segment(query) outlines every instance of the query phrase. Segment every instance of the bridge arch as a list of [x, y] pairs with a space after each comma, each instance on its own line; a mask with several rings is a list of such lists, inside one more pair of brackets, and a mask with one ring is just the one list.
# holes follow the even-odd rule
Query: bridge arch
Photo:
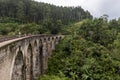
[[26, 59], [26, 80], [32, 80], [33, 78], [33, 65], [32, 67], [33, 61], [33, 51], [31, 43], [30, 42], [27, 48]]
[[52, 38], [48, 37], [48, 41], [51, 41], [51, 39]]
[[43, 46], [42, 42], [43, 42], [41, 38], [39, 41], [39, 59], [40, 63], [39, 64], [40, 70], [40, 74], [43, 74]]
[[59, 40], [59, 37], [56, 37], [55, 40], [55, 45], [58, 44]]
[[40, 72], [39, 61], [40, 61], [39, 56], [39, 50], [38, 52], [39, 48], [38, 45], [39, 47], [39, 41], [35, 40], [33, 46], [33, 69], [34, 73], [33, 71], [33, 76], [35, 79], [39, 79], [38, 78], [40, 74]]
[[[38, 35], [32, 35], [30, 36], [21, 37], [13, 39], [3, 42], [0, 43], [0, 56], [1, 60], [0, 67], [0, 79], [3, 80], [33, 80], [34, 75], [33, 75], [35, 71], [33, 68], [34, 66], [32, 65], [36, 64], [35, 65], [35, 69], [37, 64], [36, 62], [39, 62], [37, 67], [39, 68], [38, 72], [41, 72], [38, 74], [43, 74], [47, 72], [47, 64], [50, 52], [55, 49], [56, 41], [60, 41], [55, 38], [58, 37], [58, 39], [60, 39], [59, 35], [56, 36], [54, 35], [49, 36], [45, 35], [44, 36]], [[37, 58], [35, 60], [35, 63], [34, 62], [33, 58]], [[65, 36], [61, 36], [62, 38]], [[24, 75], [20, 74], [23, 73]], [[19, 79], [20, 78], [22, 79]]]
[[25, 80], [25, 66], [23, 54], [21, 50], [20, 49], [17, 53], [17, 55], [15, 57], [12, 71], [12, 75], [11, 80]]

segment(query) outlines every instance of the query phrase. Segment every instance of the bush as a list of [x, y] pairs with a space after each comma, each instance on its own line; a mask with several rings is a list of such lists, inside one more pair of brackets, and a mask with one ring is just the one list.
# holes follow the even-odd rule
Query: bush
[[58, 73], [61, 72], [67, 77], [72, 80], [105, 80], [118, 80], [120, 79], [119, 75], [119, 71], [120, 63], [119, 61], [113, 59], [111, 55], [110, 56], [111, 52], [108, 49], [101, 45], [96, 43], [90, 42], [92, 41], [87, 41], [79, 36], [68, 36], [57, 46], [55, 51], [53, 53], [52, 57], [49, 61], [49, 74], [57, 75], [61, 75]]

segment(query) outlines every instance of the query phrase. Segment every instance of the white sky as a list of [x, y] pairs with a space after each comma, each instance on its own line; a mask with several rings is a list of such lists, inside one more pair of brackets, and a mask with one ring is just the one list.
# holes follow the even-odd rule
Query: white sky
[[80, 6], [84, 9], [89, 11], [94, 17], [99, 17], [103, 15], [104, 14], [110, 15], [109, 16], [110, 20], [111, 19], [120, 17], [120, 9], [119, 11], [120, 5], [120, 0], [34, 0], [36, 1], [48, 3], [52, 3], [51, 4], [62, 6], [60, 5], [65, 6]]

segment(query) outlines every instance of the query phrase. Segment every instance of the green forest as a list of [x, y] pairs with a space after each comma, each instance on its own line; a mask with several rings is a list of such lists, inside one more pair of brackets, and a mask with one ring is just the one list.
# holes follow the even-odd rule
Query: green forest
[[[65, 27], [62, 25], [67, 25], [75, 22], [80, 21], [87, 18], [92, 19], [92, 15], [87, 11], [85, 11], [80, 7], [65, 7], [52, 5], [38, 2], [36, 2], [32, 0], [0, 0], [0, 35], [17, 35], [19, 31], [20, 32], [23, 34], [30, 34], [28, 33], [37, 34], [44, 34], [42, 33], [49, 34], [56, 34], [60, 33], [63, 27]], [[27, 31], [23, 31], [26, 30], [27, 28]]]
[[56, 44], [56, 48], [52, 53], [52, 55], [50, 59], [49, 58], [48, 69], [47, 74], [40, 76], [40, 80], [120, 80], [120, 17], [117, 21], [116, 19], [108, 20], [108, 15], [104, 15], [98, 18], [93, 18], [95, 17], [91, 15], [89, 11], [85, 11], [82, 7], [78, 6], [79, 7], [69, 7], [57, 6], [45, 3], [33, 1], [34, 0], [0, 0], [0, 36], [10, 36], [17, 35], [21, 32], [21, 35], [28, 34], [60, 34], [65, 35], [65, 37], [57, 46]]

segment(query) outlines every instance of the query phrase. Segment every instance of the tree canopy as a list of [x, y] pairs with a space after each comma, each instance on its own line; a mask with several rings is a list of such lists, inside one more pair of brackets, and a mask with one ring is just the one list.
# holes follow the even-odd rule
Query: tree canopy
[[52, 55], [52, 56], [49, 61], [48, 74], [50, 79], [53, 77], [51, 76], [56, 76], [56, 78], [61, 76], [61, 74], [64, 75], [62, 80], [66, 80], [66, 78], [69, 80], [119, 80], [120, 78], [120, 33], [119, 29], [120, 23], [119, 25], [119, 20], [115, 20], [115, 19], [108, 21], [102, 17], [103, 18], [96, 18], [92, 20], [87, 19], [80, 22], [74, 24], [70, 24], [68, 28], [67, 26], [64, 30], [66, 31], [67, 36], [61, 41], [59, 45], [57, 45], [55, 50]]
[[42, 23], [44, 20], [49, 19], [53, 19], [54, 21], [59, 20], [60, 20], [65, 24], [70, 23], [68, 22], [73, 22], [83, 20], [81, 19], [91, 18], [92, 20], [92, 16], [88, 11], [84, 11], [80, 6], [78, 7], [67, 7], [57, 6], [49, 4], [38, 2], [36, 2], [32, 0], [0, 0], [0, 17], [7, 17], [16, 18], [23, 23], [29, 23], [33, 22], [38, 23]]

